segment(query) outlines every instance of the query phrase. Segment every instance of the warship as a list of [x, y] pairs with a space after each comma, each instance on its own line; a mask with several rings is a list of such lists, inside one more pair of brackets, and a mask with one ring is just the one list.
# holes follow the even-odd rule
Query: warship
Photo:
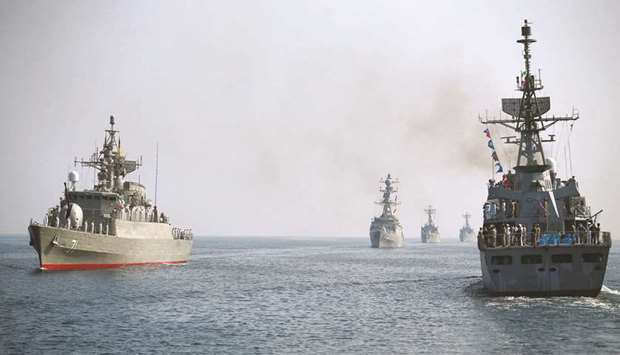
[[515, 130], [516, 136], [503, 137], [506, 144], [514, 144], [518, 146], [516, 165], [496, 183], [495, 176], [488, 183], [488, 197], [483, 207], [484, 222], [478, 235], [478, 244], [484, 286], [491, 295], [526, 296], [585, 296], [596, 297], [601, 290], [606, 270], [611, 240], [610, 233], [601, 231], [597, 218], [602, 211], [592, 214], [574, 176], [565, 180], [560, 178], [554, 160], [545, 155], [542, 144], [555, 141], [555, 135], [541, 138], [541, 133], [558, 122], [571, 123], [580, 118], [575, 109], [569, 116], [544, 116], [550, 109], [550, 97], [537, 97], [537, 92], [543, 88], [540, 76], [533, 75], [530, 69], [531, 61], [530, 45], [536, 41], [531, 36], [531, 28], [526, 19], [521, 29], [522, 38], [516, 41], [524, 46], [523, 55], [525, 68], [516, 79], [517, 89], [522, 92], [521, 98], [502, 98], [502, 111], [511, 117], [495, 119], [479, 118], [484, 125], [497, 124]]
[[395, 214], [397, 210], [393, 206], [399, 205], [396, 194], [397, 190], [395, 186], [399, 180], [393, 180], [389, 173], [386, 178], [379, 181], [383, 185], [378, 189], [382, 193], [382, 199], [375, 203], [382, 205], [382, 214], [378, 217], [373, 218], [370, 225], [370, 235], [371, 247], [376, 248], [399, 248], [403, 246], [404, 240], [403, 228]]
[[75, 160], [73, 164], [95, 169], [98, 173], [93, 189], [80, 191], [75, 187], [79, 180], [79, 174], [75, 171], [68, 173], [69, 187], [65, 181], [63, 194], [58, 205], [48, 209], [41, 223], [31, 220], [29, 227], [30, 245], [37, 251], [40, 270], [62, 270], [112, 268], [133, 265], [186, 263], [191, 252], [193, 235], [190, 228], [172, 227], [168, 216], [159, 210], [155, 199], [155, 205], [147, 198], [145, 187], [139, 183], [125, 180], [127, 175], [137, 170], [142, 164], [142, 160], [127, 160], [121, 148], [119, 133], [114, 127], [114, 117], [110, 116], [110, 128], [105, 131], [105, 139], [102, 149], [94, 153], [89, 160]]
[[433, 207], [429, 205], [427, 209], [424, 210], [428, 216], [427, 224], [421, 227], [421, 241], [424, 243], [440, 243], [440, 235], [439, 230], [437, 226], [434, 222], [432, 217], [436, 211]]
[[465, 213], [463, 216], [465, 220], [465, 225], [460, 229], [459, 234], [459, 238], [461, 242], [470, 242], [474, 241], [475, 237], [475, 234], [469, 223], [469, 218], [472, 216], [468, 213]]

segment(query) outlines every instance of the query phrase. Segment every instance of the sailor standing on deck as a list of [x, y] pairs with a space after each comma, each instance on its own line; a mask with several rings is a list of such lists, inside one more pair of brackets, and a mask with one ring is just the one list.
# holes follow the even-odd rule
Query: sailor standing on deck
[[512, 240], [514, 235], [513, 231], [512, 226], [508, 224], [507, 226], [506, 224], [507, 236], [507, 240], [508, 246], [512, 246]]
[[512, 200], [511, 203], [511, 210], [512, 218], [516, 218], [517, 212], [517, 202], [516, 200]]
[[578, 244], [578, 240], [577, 237], [575, 224], [571, 224], [569, 227], [569, 232], [572, 236], [575, 244]]
[[541, 235], [541, 230], [539, 225], [537, 224], [535, 224], [533, 228], [533, 234], [532, 232], [533, 240], [532, 245], [535, 246], [537, 246], [539, 242], [539, 239]]
[[581, 223], [578, 227], [578, 232], [580, 244], [586, 244], [586, 235], [587, 231], [585, 226], [582, 224]]
[[594, 223], [591, 223], [590, 227], [588, 229], [587, 233], [588, 239], [587, 243], [590, 244], [594, 244], [594, 236], [596, 227], [595, 227]]
[[513, 227], [512, 225], [513, 233], [512, 231], [513, 239], [513, 245], [518, 246], [520, 245], [519, 241], [520, 235], [519, 225], [514, 225]]
[[488, 226], [484, 226], [482, 229], [482, 234], [485, 241], [485, 244], [488, 246], [492, 246], [491, 241], [490, 230], [486, 227]]
[[517, 224], [513, 226], [513, 242], [515, 246], [520, 246], [520, 241], [519, 243], [520, 237], [520, 226]]

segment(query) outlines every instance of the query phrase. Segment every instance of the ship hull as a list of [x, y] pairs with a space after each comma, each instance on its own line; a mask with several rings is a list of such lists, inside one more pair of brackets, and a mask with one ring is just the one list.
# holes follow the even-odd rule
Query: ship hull
[[474, 238], [474, 232], [472, 231], [461, 231], [459, 235], [459, 238], [461, 242], [473, 242]]
[[371, 230], [370, 235], [371, 247], [376, 248], [399, 248], [403, 246], [404, 242], [404, 237], [403, 232], [401, 228], [396, 228], [395, 232], [388, 232], [381, 230]]
[[181, 264], [187, 262], [191, 252], [192, 240], [165, 238], [152, 239], [147, 236], [140, 238], [117, 237], [112, 235], [98, 234], [39, 225], [31, 225], [29, 229], [30, 243], [37, 252], [39, 259], [39, 266], [41, 270], [74, 270], [116, 268], [137, 265], [162, 264]]
[[421, 241], [424, 243], [439, 243], [440, 241], [440, 234], [437, 232], [431, 232], [429, 233], [423, 233], [421, 237]]
[[551, 247], [514, 247], [480, 250], [480, 258], [484, 285], [490, 294], [496, 296], [531, 296], [536, 297], [559, 296], [584, 296], [595, 297], [599, 294], [602, 287], [607, 265], [609, 247], [603, 246], [555, 246]]

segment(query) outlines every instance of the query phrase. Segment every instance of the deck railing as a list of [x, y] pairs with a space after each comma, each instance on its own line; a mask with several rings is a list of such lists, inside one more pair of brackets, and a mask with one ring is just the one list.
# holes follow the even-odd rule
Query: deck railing
[[[109, 223], [99, 223], [84, 221], [80, 227], [72, 227], [70, 219], [67, 219], [62, 223], [58, 217], [52, 219], [47, 213], [44, 217], [42, 225], [52, 227], [76, 231], [80, 231], [90, 233], [108, 235], [114, 235], [111, 227]], [[193, 239], [193, 233], [191, 228], [173, 227], [172, 232], [173, 239], [189, 240]], [[41, 225], [37, 221], [31, 220], [30, 225]]]
[[[69, 218], [62, 220], [57, 216], [51, 216], [48, 214], [46, 214], [43, 219], [43, 224], [41, 225], [52, 227], [76, 231], [80, 231], [89, 233], [107, 235], [113, 235], [113, 229], [110, 225], [110, 223], [104, 223], [102, 222], [96, 223], [92, 221], [83, 220], [79, 227], [71, 224], [73, 224]], [[39, 223], [35, 221], [30, 224], [39, 225]]]
[[570, 246], [598, 246], [611, 247], [612, 242], [611, 237], [611, 233], [602, 231], [600, 232], [582, 231], [575, 234], [567, 233], [563, 234], [551, 233], [545, 233], [539, 236], [535, 236], [531, 234], [525, 235], [517, 233], [509, 234], [487, 232], [487, 233], [478, 232], [478, 245], [480, 249], [510, 248], [511, 247], [530, 247], [534, 248], [539, 247], [559, 246], [563, 247]]

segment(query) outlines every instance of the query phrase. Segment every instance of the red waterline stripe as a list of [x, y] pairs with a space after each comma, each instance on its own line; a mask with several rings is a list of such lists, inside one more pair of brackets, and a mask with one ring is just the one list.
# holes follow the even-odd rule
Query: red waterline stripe
[[85, 270], [100, 269], [119, 268], [129, 266], [159, 265], [160, 264], [180, 264], [188, 262], [184, 260], [182, 261], [164, 261], [154, 262], [132, 263], [103, 264], [45, 264], [41, 265], [41, 270]]

